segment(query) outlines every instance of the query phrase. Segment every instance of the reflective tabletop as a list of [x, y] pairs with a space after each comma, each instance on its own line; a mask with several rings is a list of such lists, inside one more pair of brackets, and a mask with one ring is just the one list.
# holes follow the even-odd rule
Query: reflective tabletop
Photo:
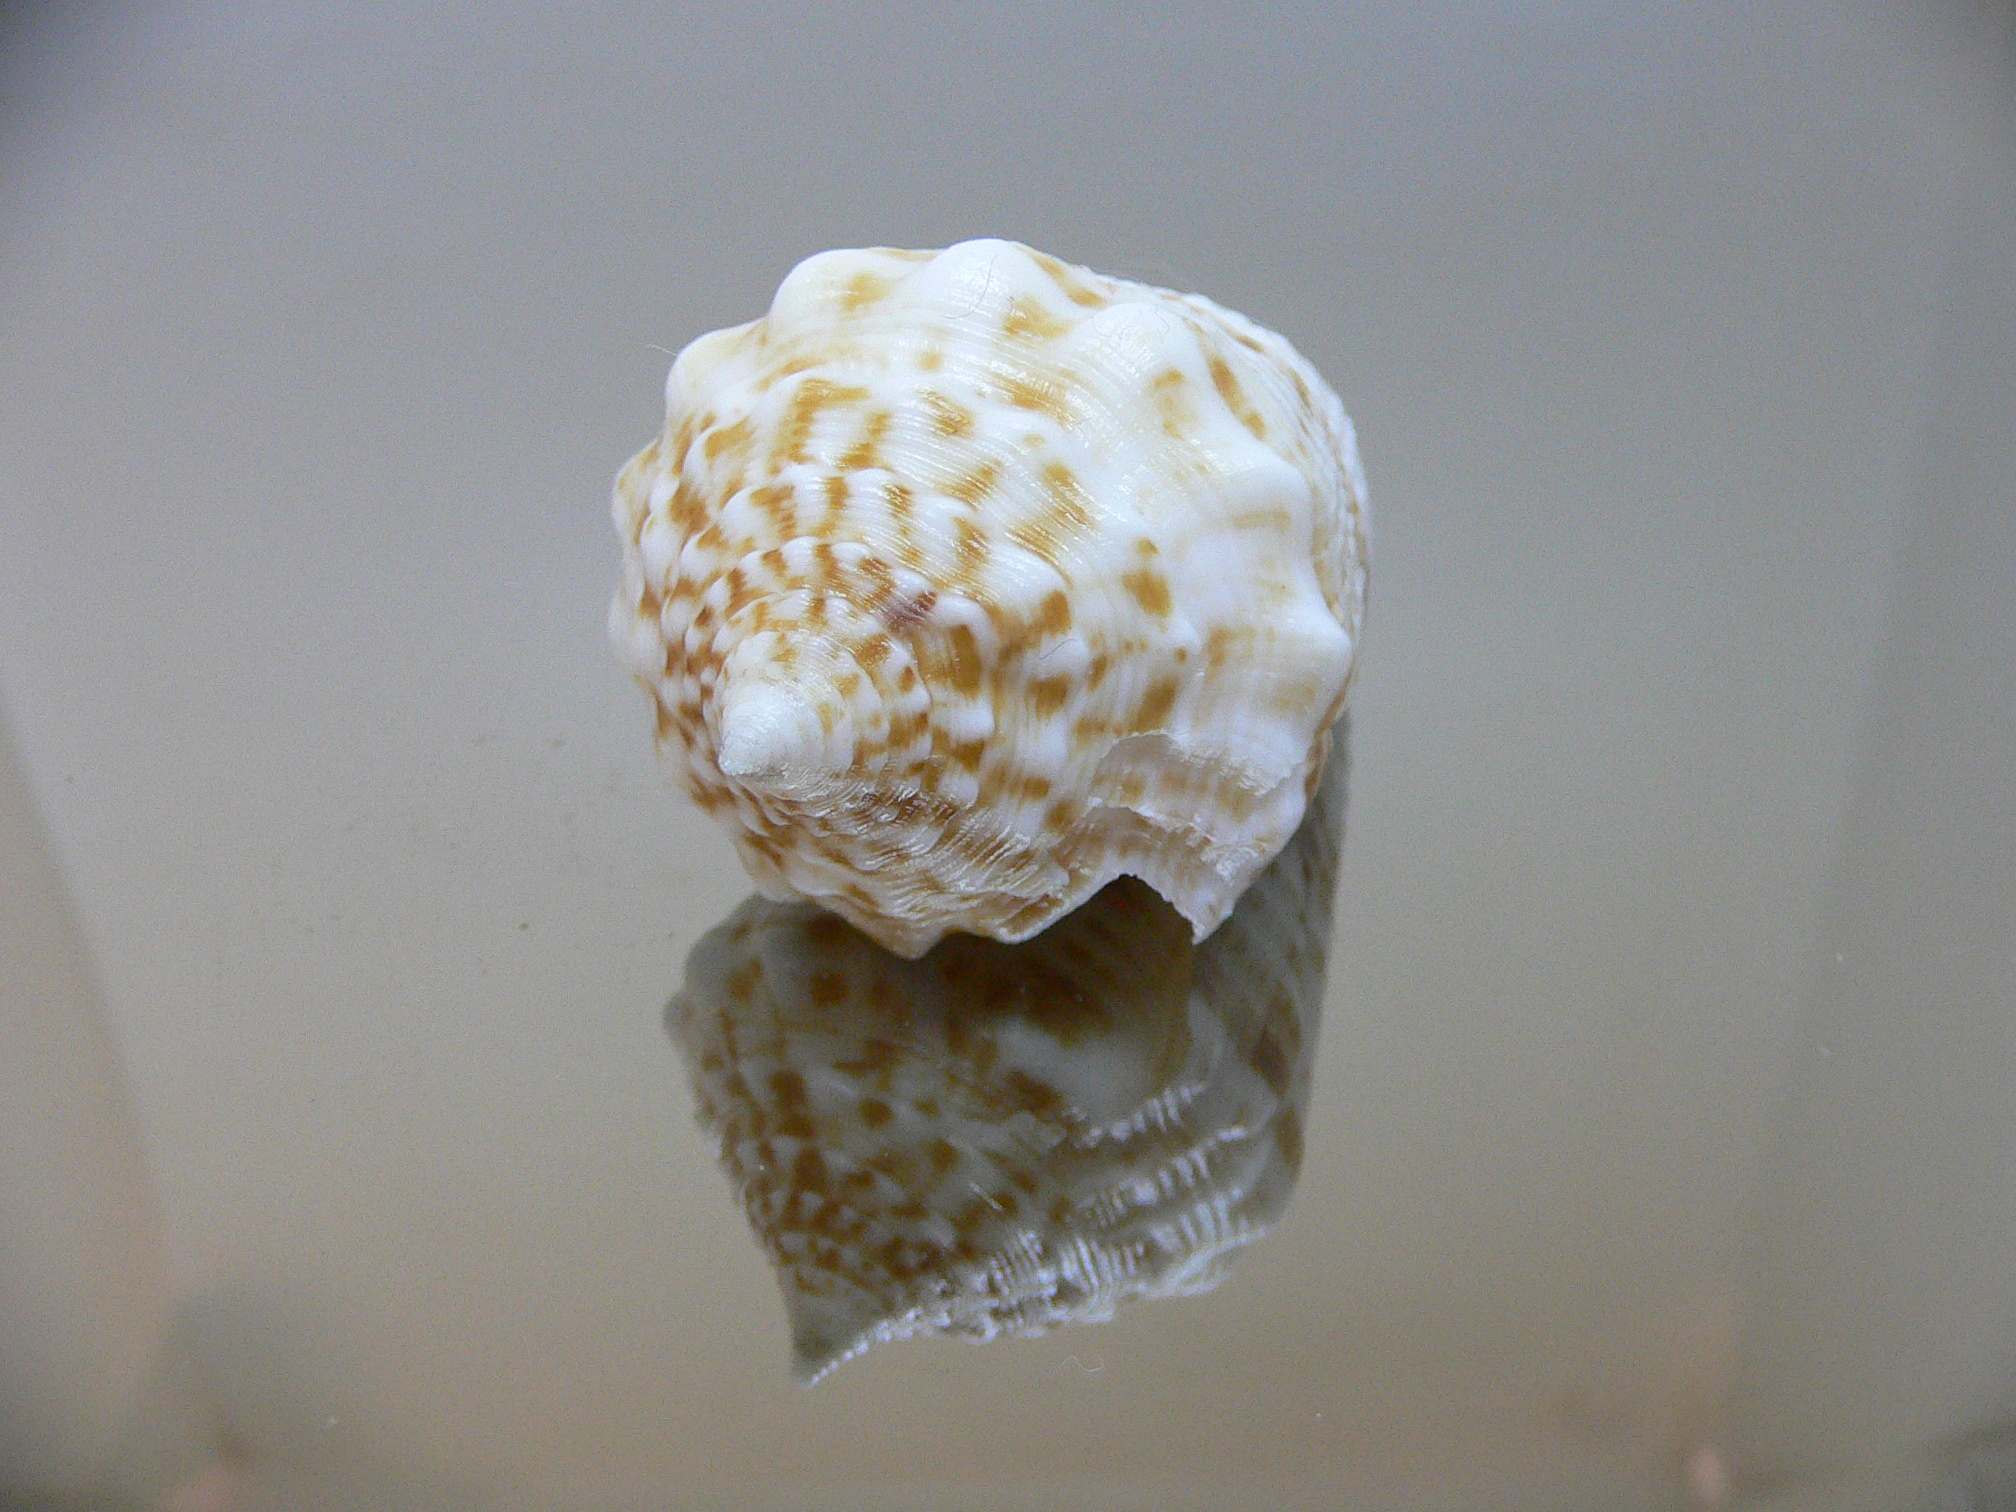
[[[0, 1505], [224, 1509], [1752, 1509], [2016, 1507], [2016, 68], [2006, 6], [1166, 8], [132, 4], [0, 14]], [[604, 626], [619, 561], [610, 480], [661, 424], [671, 354], [700, 333], [755, 317], [794, 263], [827, 247], [938, 247], [984, 235], [1217, 300], [1286, 335], [1340, 393], [1356, 424], [1372, 501], [1371, 595], [1362, 663], [1323, 789], [1292, 844], [1206, 939], [1131, 879], [1022, 945], [955, 936], [908, 962], [807, 905], [756, 899], [726, 835], [684, 797]]]

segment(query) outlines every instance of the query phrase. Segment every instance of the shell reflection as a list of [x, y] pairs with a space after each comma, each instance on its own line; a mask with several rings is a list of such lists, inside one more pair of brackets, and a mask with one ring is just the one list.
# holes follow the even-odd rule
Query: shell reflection
[[1343, 726], [1334, 758], [1302, 825], [1216, 933], [1198, 945], [1187, 922], [1143, 883], [1123, 877], [1040, 936], [1018, 945], [953, 935], [916, 961], [899, 958], [816, 906], [752, 898], [696, 945], [667, 1019], [693, 1080], [699, 1116], [778, 1275], [792, 1331], [794, 1373], [809, 1382], [874, 1343], [928, 1333], [983, 1340], [1109, 1318], [1123, 1301], [1206, 1291], [1224, 1277], [1232, 1254], [1264, 1233], [1281, 1214], [1298, 1174], [1344, 808]]

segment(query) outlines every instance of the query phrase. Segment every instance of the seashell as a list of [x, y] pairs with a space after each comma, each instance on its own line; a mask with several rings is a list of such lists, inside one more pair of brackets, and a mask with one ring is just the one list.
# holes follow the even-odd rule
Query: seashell
[[698, 1114], [776, 1272], [788, 1316], [795, 1374], [810, 1382], [875, 1343], [934, 1333], [980, 1341], [1110, 1318], [1123, 1302], [1207, 1291], [1283, 1211], [1299, 1171], [1344, 805], [1344, 761], [1333, 761], [1297, 834], [1208, 940], [1194, 945], [1188, 924], [1140, 881], [1121, 878], [1038, 938], [1014, 945], [954, 935], [915, 962], [894, 955], [817, 907], [752, 898], [696, 945], [666, 1019], [691, 1075]]
[[953, 929], [1013, 942], [1033, 935], [1123, 873], [1144, 879], [1205, 937], [1297, 827], [1353, 672], [1367, 586], [1366, 492], [1343, 406], [1287, 341], [1208, 301], [1088, 272], [1013, 243], [975, 240], [936, 252], [829, 251], [796, 267], [761, 320], [696, 339], [672, 365], [665, 431], [622, 470], [614, 494], [625, 564], [610, 616], [613, 640], [654, 699], [659, 740], [678, 746], [690, 795], [726, 825], [761, 892], [830, 907], [891, 950], [914, 958]]

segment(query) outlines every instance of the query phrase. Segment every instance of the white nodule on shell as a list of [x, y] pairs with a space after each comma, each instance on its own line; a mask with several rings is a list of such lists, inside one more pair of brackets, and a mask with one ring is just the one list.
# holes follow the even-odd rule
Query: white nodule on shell
[[1124, 873], [1146, 880], [1204, 937], [1296, 829], [1356, 661], [1366, 585], [1367, 505], [1351, 427], [1336, 397], [1285, 340], [1206, 300], [1099, 275], [1006, 241], [973, 241], [934, 253], [874, 249], [821, 253], [791, 272], [763, 319], [698, 338], [672, 365], [665, 430], [618, 476], [614, 511], [626, 559], [610, 620], [613, 642], [656, 701], [659, 736], [682, 756], [688, 791], [726, 826], [762, 891], [830, 907], [891, 949], [914, 958], [949, 931], [1024, 940]]

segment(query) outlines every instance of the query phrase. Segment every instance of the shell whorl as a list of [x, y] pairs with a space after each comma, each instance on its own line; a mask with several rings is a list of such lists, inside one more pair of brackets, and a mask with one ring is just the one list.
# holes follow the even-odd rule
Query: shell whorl
[[1025, 939], [1124, 872], [1143, 877], [1205, 935], [1296, 827], [1349, 681], [1363, 609], [1366, 511], [1349, 423], [1334, 395], [1282, 339], [1202, 299], [1099, 276], [1008, 242], [972, 242], [934, 254], [878, 250], [821, 254], [793, 270], [762, 320], [699, 338], [680, 354], [667, 381], [667, 429], [618, 476], [615, 511], [626, 554], [611, 633], [656, 702], [659, 736], [684, 754], [688, 791], [727, 826], [760, 889], [829, 906], [890, 948], [913, 958], [950, 930]]

